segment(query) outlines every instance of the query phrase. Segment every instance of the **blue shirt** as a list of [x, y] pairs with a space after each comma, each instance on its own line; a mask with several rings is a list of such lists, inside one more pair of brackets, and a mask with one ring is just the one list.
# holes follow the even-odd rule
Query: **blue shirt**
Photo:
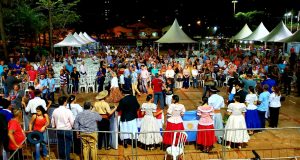
[[73, 67], [70, 63], [70, 65], [68, 64], [67, 63], [66, 68], [71, 74], [73, 71]]
[[0, 109], [0, 114], [4, 115], [5, 118], [7, 122], [13, 118], [13, 115], [9, 110], [5, 109]]
[[2, 75], [2, 72], [4, 71], [3, 68], [4, 68], [1, 64], [0, 66], [0, 75]]
[[265, 91], [259, 95], [259, 99], [257, 99], [261, 102], [260, 105], [257, 106], [257, 110], [260, 111], [267, 111], [269, 106], [269, 99], [270, 93], [266, 91]]
[[134, 71], [134, 73], [133, 71], [131, 75], [132, 79], [131, 80], [132, 84], [139, 82], [138, 81], [138, 73]]
[[270, 87], [268, 89], [269, 93], [272, 93], [272, 87], [276, 85], [276, 81], [272, 79], [268, 78], [262, 82], [261, 85], [264, 86], [262, 85], [266, 84]]
[[128, 70], [127, 67], [124, 71], [124, 76], [125, 78], [129, 78], [130, 74], [129, 68]]
[[[40, 79], [40, 85], [43, 87], [47, 86], [46, 87], [48, 86], [48, 82], [47, 79], [42, 79], [44, 80]], [[43, 94], [47, 93], [47, 88], [46, 88], [42, 90], [42, 92]]]
[[284, 73], [284, 70], [286, 66], [286, 64], [278, 64], [279, 71], [280, 73]]
[[52, 79], [48, 78], [47, 81], [48, 79], [49, 88], [49, 92], [55, 92], [56, 91], [55, 86], [55, 81], [53, 77]]

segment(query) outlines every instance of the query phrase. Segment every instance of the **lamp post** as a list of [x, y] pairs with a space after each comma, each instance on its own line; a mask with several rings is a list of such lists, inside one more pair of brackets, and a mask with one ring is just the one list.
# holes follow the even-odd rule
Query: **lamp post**
[[236, 6], [235, 8], [237, 2], [239, 1], [235, 0], [232, 0], [234, 12], [234, 16], [235, 15], [235, 11], [236, 9], [235, 10]]

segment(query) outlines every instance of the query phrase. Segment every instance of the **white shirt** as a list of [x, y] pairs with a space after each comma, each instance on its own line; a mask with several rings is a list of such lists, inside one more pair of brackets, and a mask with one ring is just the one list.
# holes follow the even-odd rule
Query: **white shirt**
[[44, 100], [39, 97], [35, 97], [34, 99], [30, 100], [29, 100], [28, 104], [25, 109], [26, 112], [30, 112], [32, 114], [36, 113], [36, 108], [41, 105], [46, 111], [47, 109], [46, 104], [45, 100]]
[[257, 106], [253, 103], [259, 100], [258, 99], [258, 98], [256, 94], [247, 94], [245, 100], [245, 101], [247, 104], [247, 110], [253, 110], [257, 109]]
[[70, 109], [71, 109], [71, 110], [73, 114], [73, 115], [75, 119], [78, 114], [79, 113], [83, 111], [83, 108], [78, 104], [71, 104], [71, 107], [69, 107], [69, 104], [67, 104], [67, 108]]
[[118, 82], [118, 78], [117, 77], [113, 77], [111, 80], [111, 88], [115, 87], [119, 87]]
[[125, 84], [124, 75], [122, 73], [119, 78], [120, 80], [120, 84]]
[[52, 126], [57, 129], [67, 130], [71, 130], [74, 123], [74, 117], [71, 111], [72, 110], [67, 109], [66, 106], [59, 106], [59, 108], [56, 108], [53, 112], [51, 122]]
[[222, 60], [219, 59], [217, 65], [218, 63], [219, 67], [223, 67], [225, 64], [225, 60], [224, 59]]
[[269, 103], [270, 101], [269, 107], [276, 108], [277, 108], [281, 107], [281, 103], [280, 100], [281, 96], [276, 95], [274, 92], [272, 93], [271, 94], [269, 98]]
[[142, 79], [146, 79], [149, 78], [149, 74], [148, 70], [144, 69], [140, 72], [142, 73], [140, 74]]
[[165, 74], [166, 76], [166, 78], [174, 78], [175, 74], [175, 73], [173, 69], [169, 70], [170, 69], [166, 70]]
[[196, 78], [198, 74], [198, 70], [197, 69], [193, 69], [192, 71], [192, 75], [195, 79]]
[[82, 73], [86, 73], [86, 68], [82, 63], [80, 66], [80, 72]]
[[208, 99], [208, 105], [212, 106], [214, 109], [215, 110], [219, 110], [225, 106], [224, 99], [223, 97], [217, 94], [215, 94], [211, 95]]

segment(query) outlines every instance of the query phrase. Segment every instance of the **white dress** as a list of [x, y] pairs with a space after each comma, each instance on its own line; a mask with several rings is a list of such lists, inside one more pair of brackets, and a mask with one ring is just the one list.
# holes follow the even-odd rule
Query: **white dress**
[[[228, 141], [236, 143], [239, 143], [248, 142], [250, 138], [248, 134], [246, 124], [245, 119], [242, 113], [245, 112], [246, 112], [246, 105], [243, 103], [230, 103], [228, 106], [228, 112], [231, 112], [231, 115], [230, 115], [225, 127], [227, 133], [225, 133], [225, 140]], [[238, 130], [227, 130], [229, 129], [240, 129]], [[241, 129], [246, 129], [244, 130], [239, 130]]]
[[[159, 134], [160, 129], [158, 123], [156, 119], [153, 115], [154, 111], [155, 113], [156, 111], [157, 106], [153, 103], [143, 103], [141, 109], [141, 111], [145, 112], [145, 114], [141, 122], [140, 134], [139, 135], [138, 140], [142, 143], [146, 145], [155, 144], [159, 144], [161, 141], [162, 143], [162, 137], [160, 133]], [[157, 132], [155, 133], [142, 133], [144, 132]]]

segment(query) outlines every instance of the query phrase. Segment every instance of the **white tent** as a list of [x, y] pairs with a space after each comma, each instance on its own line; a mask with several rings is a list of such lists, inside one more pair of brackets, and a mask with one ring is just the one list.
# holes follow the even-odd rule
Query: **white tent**
[[79, 34], [79, 37], [85, 41], [86, 42], [91, 43], [93, 41], [88, 40], [82, 33], [81, 31]]
[[276, 42], [287, 37], [291, 36], [292, 34], [284, 24], [282, 21], [268, 34], [268, 35], [258, 40], [262, 41], [271, 42]]
[[230, 39], [236, 40], [240, 40], [252, 34], [252, 32], [248, 25], [246, 23], [243, 28], [234, 36]]
[[189, 37], [188, 37], [180, 27], [176, 19], [175, 19], [171, 27], [160, 39], [155, 42], [160, 43], [196, 43], [198, 42], [193, 40]]
[[97, 42], [89, 36], [85, 31], [83, 34], [84, 37], [87, 37], [85, 38], [92, 42]]
[[261, 22], [259, 26], [254, 30], [252, 34], [244, 38], [243, 39], [243, 40], [256, 41], [257, 41], [262, 38], [268, 35], [269, 33], [269, 32], [266, 28], [262, 22]]
[[72, 35], [80, 42], [80, 43], [84, 45], [88, 43], [90, 43], [86, 41], [81, 38], [80, 37], [76, 32]]
[[54, 45], [54, 47], [81, 47], [82, 45], [71, 33], [69, 34], [68, 34], [66, 38], [62, 41]]
[[296, 31], [293, 35], [290, 36], [285, 38], [278, 41], [276, 42], [286, 42], [284, 43], [293, 42], [300, 42], [300, 30]]

